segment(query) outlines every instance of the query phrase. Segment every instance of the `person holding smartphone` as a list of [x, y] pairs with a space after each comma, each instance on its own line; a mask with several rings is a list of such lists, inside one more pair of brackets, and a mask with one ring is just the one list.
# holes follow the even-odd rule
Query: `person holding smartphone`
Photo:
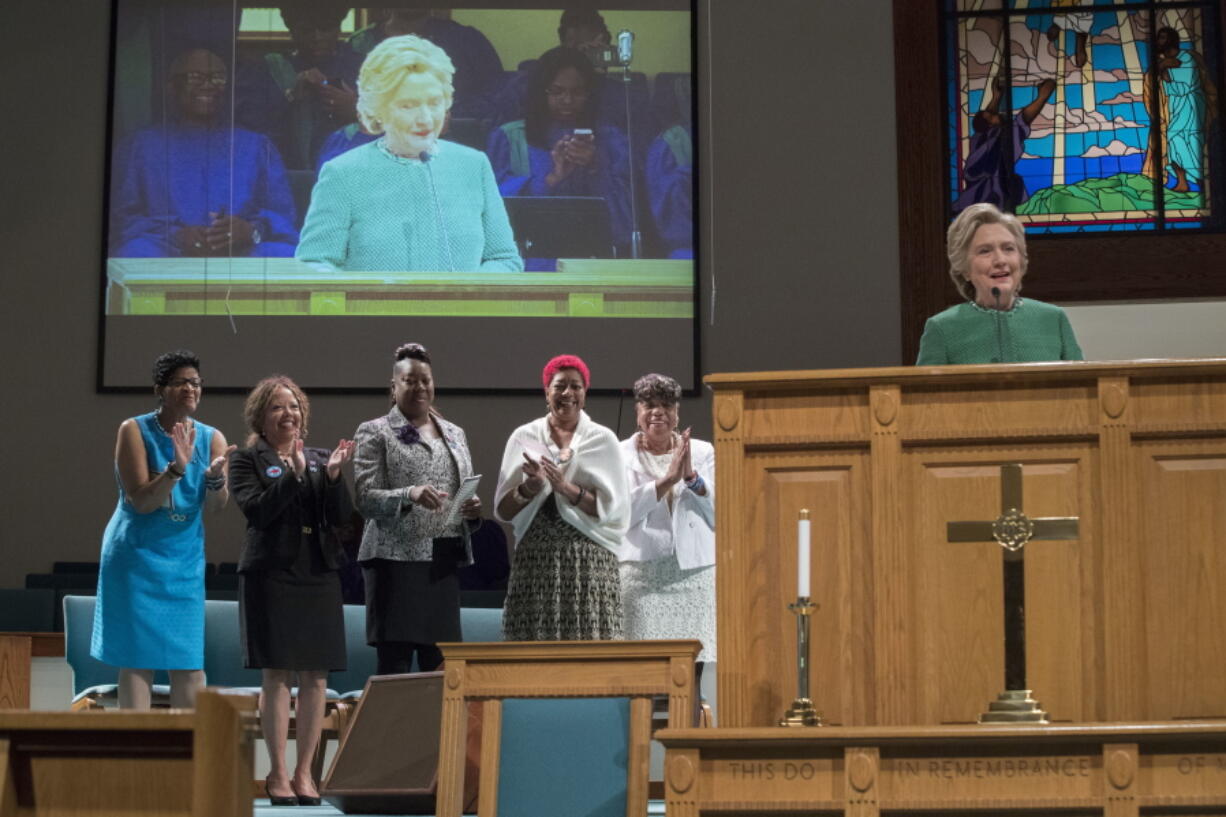
[[295, 2], [280, 5], [280, 16], [290, 34], [290, 49], [273, 51], [262, 56], [260, 75], [240, 85], [236, 117], [274, 136], [286, 165], [295, 170], [314, 169], [322, 146], [331, 133], [357, 120], [357, 76], [363, 59], [342, 43], [341, 24], [351, 7], [331, 0], [320, 3]]
[[621, 255], [627, 255], [631, 230], [629, 149], [625, 134], [616, 127], [597, 123], [601, 80], [585, 54], [576, 49], [559, 47], [544, 53], [530, 72], [522, 119], [505, 123], [491, 132], [487, 151], [503, 196], [583, 196], [604, 198], [609, 211], [613, 237]]

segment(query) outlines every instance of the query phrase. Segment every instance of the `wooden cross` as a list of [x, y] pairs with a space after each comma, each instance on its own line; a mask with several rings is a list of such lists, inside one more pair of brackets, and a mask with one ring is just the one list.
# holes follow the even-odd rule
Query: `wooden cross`
[[1075, 540], [1079, 533], [1079, 517], [1028, 518], [1023, 511], [1022, 465], [1018, 463], [1001, 464], [1001, 514], [993, 521], [957, 521], [947, 523], [948, 542], [977, 542], [994, 541], [1002, 547], [1003, 563], [1005, 636], [1005, 674], [1007, 691], [1029, 690], [1026, 681], [1024, 547], [1031, 540]]

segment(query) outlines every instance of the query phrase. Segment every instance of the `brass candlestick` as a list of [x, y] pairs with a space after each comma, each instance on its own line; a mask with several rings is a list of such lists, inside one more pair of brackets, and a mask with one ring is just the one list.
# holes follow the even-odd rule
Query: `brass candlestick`
[[798, 691], [797, 696], [779, 723], [780, 726], [796, 727], [801, 726], [822, 726], [820, 715], [809, 696], [809, 661], [808, 657], [809, 645], [810, 617], [817, 608], [807, 596], [801, 596], [788, 608], [797, 616], [797, 653]]

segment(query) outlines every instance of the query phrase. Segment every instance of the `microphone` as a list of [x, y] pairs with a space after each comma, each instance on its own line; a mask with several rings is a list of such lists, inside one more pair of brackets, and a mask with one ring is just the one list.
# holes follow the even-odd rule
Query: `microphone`
[[622, 85], [625, 108], [626, 135], [630, 167], [629, 182], [630, 215], [631, 219], [630, 230], [630, 257], [635, 259], [642, 258], [642, 234], [639, 223], [638, 204], [634, 170], [635, 154], [634, 126], [631, 102], [631, 91], [632, 75], [629, 67], [633, 56], [634, 33], [627, 29], [622, 29], [617, 36], [618, 65], [622, 68]]
[[618, 62], [620, 66], [629, 66], [632, 60], [634, 35], [629, 29], [623, 29], [618, 34], [617, 40]]
[[996, 324], [996, 337], [998, 349], [998, 361], [1002, 363], [1007, 362], [1005, 358], [1002, 331], [1001, 293], [1000, 288], [995, 286], [990, 290], [995, 302], [994, 316]]
[[426, 171], [428, 178], [436, 217], [436, 221], [444, 248], [450, 272], [456, 272], [449, 236], [443, 215], [430, 163], [434, 156], [424, 149], [419, 155], [419, 159]]

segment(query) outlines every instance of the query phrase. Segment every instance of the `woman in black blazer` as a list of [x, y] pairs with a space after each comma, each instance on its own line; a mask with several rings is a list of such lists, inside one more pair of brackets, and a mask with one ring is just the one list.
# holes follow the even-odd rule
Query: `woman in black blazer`
[[[262, 669], [260, 717], [272, 767], [265, 788], [273, 805], [317, 805], [320, 801], [310, 765], [321, 735], [328, 670], [344, 670], [346, 661], [342, 599], [338, 569], [346, 560], [333, 528], [348, 521], [352, 505], [340, 468], [352, 456], [353, 441], [342, 439], [333, 451], [304, 447], [310, 412], [306, 394], [288, 377], [274, 376], [260, 381], [247, 398], [244, 415], [250, 433], [246, 447], [233, 453], [230, 464], [231, 491], [247, 519], [247, 536], [240, 562], [240, 617], [246, 667]], [[291, 691], [297, 675], [296, 735], [297, 763], [291, 779], [285, 761]]]

